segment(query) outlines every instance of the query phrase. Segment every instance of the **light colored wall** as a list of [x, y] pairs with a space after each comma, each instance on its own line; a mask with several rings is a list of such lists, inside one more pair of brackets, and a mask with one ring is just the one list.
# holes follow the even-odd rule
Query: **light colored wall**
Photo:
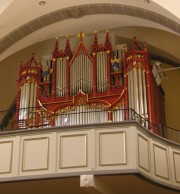
[[36, 53], [35, 54], [37, 60], [44, 55], [48, 55], [51, 54], [54, 45], [52, 40], [48, 41], [45, 41], [41, 43], [38, 43], [18, 52], [11, 56], [1, 62], [0, 63], [0, 86], [1, 90], [0, 95], [0, 110], [7, 110], [14, 99], [16, 95], [17, 89], [17, 84], [16, 80], [18, 79], [18, 75], [20, 67], [20, 62], [26, 63], [31, 57], [32, 53]]
[[[165, 92], [165, 104], [166, 120], [167, 126], [169, 126], [173, 128], [178, 129], [180, 130], [180, 69], [178, 69], [176, 70], [166, 71], [165, 73], [167, 77], [168, 78], [164, 80], [163, 79], [161, 84], [163, 89]], [[166, 69], [171, 68], [175, 68], [173, 67], [168, 65], [164, 65], [163, 68]]]

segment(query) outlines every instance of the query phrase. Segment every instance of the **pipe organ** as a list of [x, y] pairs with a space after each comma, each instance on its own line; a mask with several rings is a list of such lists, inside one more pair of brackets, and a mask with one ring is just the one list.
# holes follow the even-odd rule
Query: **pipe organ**
[[106, 31], [105, 42], [99, 44], [97, 31], [94, 35], [93, 44], [90, 52], [83, 41], [84, 35], [81, 31], [78, 36], [79, 38], [79, 43], [74, 51], [71, 50], [70, 37], [67, 37], [64, 50], [59, 50], [58, 40], [56, 39], [54, 49], [52, 53], [52, 59], [43, 64], [36, 61], [34, 55], [25, 65], [21, 65], [18, 83], [17, 106], [16, 119], [14, 128], [31, 128], [70, 125], [81, 125], [93, 123], [110, 122], [121, 122], [129, 120], [129, 110], [133, 109], [141, 119], [143, 126], [153, 130], [153, 124], [157, 125], [164, 122], [162, 113], [157, 119], [157, 112], [153, 112], [156, 108], [161, 112], [163, 104], [157, 106], [156, 98], [163, 99], [159, 89], [155, 85], [151, 70], [150, 61], [146, 45], [143, 50], [139, 47], [135, 38], [131, 47], [127, 50], [124, 46], [113, 50], [110, 39], [110, 33]]

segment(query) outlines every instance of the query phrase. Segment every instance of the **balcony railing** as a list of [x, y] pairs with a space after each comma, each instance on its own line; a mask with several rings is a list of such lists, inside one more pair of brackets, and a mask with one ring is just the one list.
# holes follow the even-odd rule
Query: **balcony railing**
[[[166, 138], [177, 143], [180, 143], [180, 130], [175, 129], [165, 126], [161, 124], [157, 125], [148, 122], [148, 119], [141, 116], [132, 109], [117, 109], [111, 111], [112, 117], [110, 121], [108, 115], [110, 111], [106, 109], [88, 109], [78, 106], [72, 111], [65, 111], [58, 114], [51, 115], [49, 114], [44, 114], [44, 112], [39, 109], [41, 107], [38, 107], [39, 111], [32, 111], [37, 109], [33, 107], [26, 109], [12, 110], [0, 111], [0, 127], [1, 131], [10, 130], [17, 130], [33, 128], [45, 128], [55, 126], [63, 126], [82, 125], [102, 123], [109, 122], [124, 122], [135, 121], [142, 125], [145, 128], [158, 135]], [[21, 119], [15, 119], [15, 113], [24, 113], [24, 111], [27, 115], [23, 114], [24, 118], [18, 117]], [[8, 118], [9, 115], [9, 120]]]

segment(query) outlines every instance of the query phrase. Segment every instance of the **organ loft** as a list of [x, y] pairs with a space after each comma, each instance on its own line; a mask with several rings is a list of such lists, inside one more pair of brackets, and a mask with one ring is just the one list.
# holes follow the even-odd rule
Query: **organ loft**
[[19, 73], [16, 109], [16, 118], [12, 125], [14, 129], [36, 128], [69, 125], [85, 125], [94, 123], [109, 122], [124, 122], [129, 121], [133, 118], [140, 122], [142, 126], [160, 135], [165, 136], [165, 132], [161, 126], [165, 125], [163, 102], [164, 100], [163, 95], [159, 87], [155, 81], [152, 72], [152, 68], [146, 43], [142, 49], [138, 44], [135, 36], [132, 41], [132, 45], [128, 48], [124, 45], [116, 48], [111, 43], [110, 34], [107, 30], [104, 37], [104, 42], [99, 43], [97, 31], [92, 38], [92, 45], [89, 49], [84, 43], [84, 33], [80, 32], [78, 38], [79, 41], [74, 50], [71, 49], [71, 38], [67, 36], [66, 42], [63, 49], [59, 51], [59, 46], [58, 39], [55, 40], [55, 44], [51, 59], [42, 64], [36, 60], [34, 54], [26, 64], [21, 64]]

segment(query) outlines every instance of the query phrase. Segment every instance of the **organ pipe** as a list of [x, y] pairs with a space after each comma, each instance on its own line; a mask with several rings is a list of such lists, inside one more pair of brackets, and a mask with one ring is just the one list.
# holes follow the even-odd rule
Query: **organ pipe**
[[97, 67], [97, 91], [100, 92], [106, 92], [107, 90], [107, 54], [106, 54], [107, 52], [105, 51], [103, 52], [97, 52], [96, 67], [97, 65], [96, 69]]
[[145, 76], [145, 72], [143, 69], [142, 74], [142, 78], [143, 82], [142, 80], [143, 86], [143, 91], [144, 105], [144, 115], [146, 119], [148, 113], [147, 110], [147, 102], [146, 89], [146, 85]]
[[56, 75], [57, 73], [56, 78], [56, 93], [57, 97], [64, 97], [66, 93], [66, 64], [65, 57], [61, 58], [58, 58], [57, 61], [57, 65], [56, 70], [57, 72]]
[[138, 89], [139, 86], [138, 85], [137, 70], [138, 69], [134, 69], [133, 72], [133, 74], [134, 78], [133, 76], [134, 84], [134, 105], [135, 103], [134, 109], [138, 114], [139, 112], [139, 104], [138, 91], [139, 87]]
[[77, 106], [75, 110], [74, 111], [70, 111], [68, 112], [62, 113], [56, 116], [55, 122], [56, 126], [71, 125], [79, 125], [83, 124], [96, 123], [107, 122], [108, 120], [108, 111], [102, 110], [98, 108], [91, 108], [89, 109], [85, 106]]
[[85, 55], [85, 54], [81, 54], [77, 56], [72, 63], [70, 69], [70, 87], [71, 95], [75, 95], [76, 94], [81, 90], [84, 92], [88, 93], [92, 93], [93, 80], [93, 76], [92, 72], [93, 70], [93, 66], [91, 61], [88, 56]]
[[144, 109], [143, 96], [143, 92], [142, 88], [143, 90], [142, 85], [142, 69], [140, 68], [137, 69], [138, 75], [139, 80], [138, 78], [139, 93], [139, 103], [140, 115], [143, 116], [144, 114]]

